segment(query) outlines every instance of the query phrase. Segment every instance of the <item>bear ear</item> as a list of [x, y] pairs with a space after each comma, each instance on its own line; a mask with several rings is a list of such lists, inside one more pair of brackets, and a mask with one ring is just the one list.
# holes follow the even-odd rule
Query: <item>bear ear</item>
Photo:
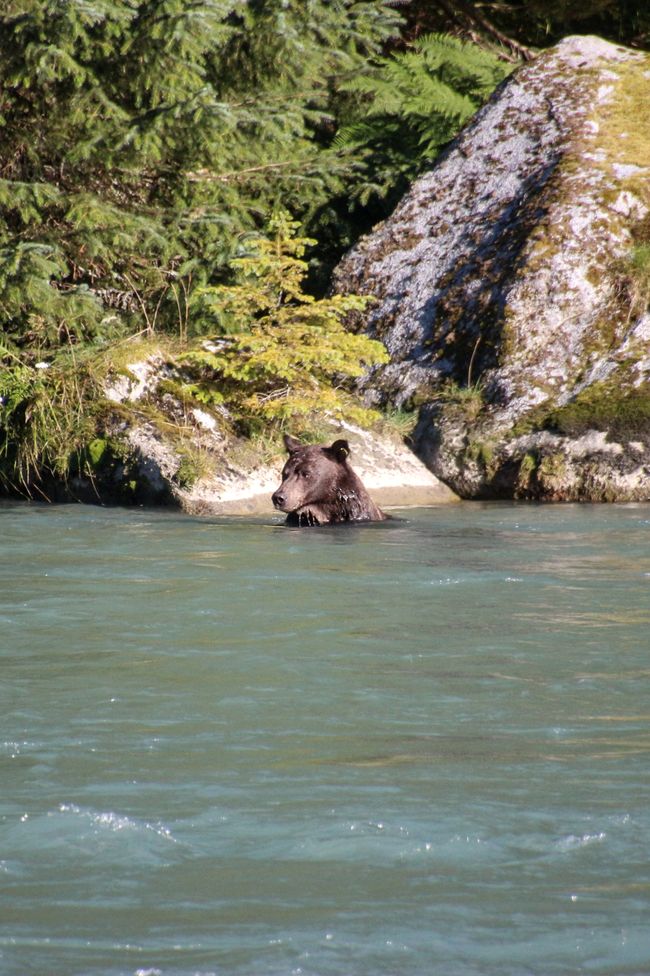
[[287, 452], [290, 454], [294, 453], [302, 447], [301, 443], [295, 438], [285, 433], [284, 438], [284, 442]]
[[346, 460], [350, 453], [350, 448], [347, 440], [342, 439], [334, 442], [329, 449], [329, 450], [334, 456], [336, 460], [342, 463]]

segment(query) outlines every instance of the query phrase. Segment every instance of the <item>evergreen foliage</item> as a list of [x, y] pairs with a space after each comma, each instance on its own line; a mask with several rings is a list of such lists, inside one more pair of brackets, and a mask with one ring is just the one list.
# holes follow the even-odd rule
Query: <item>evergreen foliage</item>
[[[184, 343], [181, 351], [165, 341], [168, 364], [184, 381], [173, 385], [187, 403], [222, 406], [241, 432], [251, 434], [263, 430], [268, 434], [290, 424], [294, 430], [311, 429], [324, 416], [370, 422], [377, 418], [346, 391], [346, 382], [362, 373], [367, 365], [388, 361], [382, 344], [345, 330], [346, 315], [363, 310], [370, 300], [366, 297], [337, 295], [320, 301], [303, 291], [302, 283], [307, 269], [303, 251], [315, 241], [294, 236], [299, 225], [282, 213], [271, 224], [272, 237], [249, 238], [246, 253], [231, 262], [237, 283], [196, 289], [191, 308], [213, 325], [209, 334]], [[45, 342], [48, 358], [36, 362], [36, 344], [14, 351], [0, 342], [0, 357], [6, 364], [0, 372], [0, 490], [46, 498], [51, 484], [65, 481], [76, 471], [93, 478], [92, 445], [105, 434], [106, 418], [114, 409], [102, 399], [106, 376], [120, 371], [120, 347], [77, 343], [69, 333], [67, 342], [54, 352]], [[128, 342], [129, 358], [146, 358], [151, 351], [150, 338]]]
[[344, 324], [347, 314], [360, 311], [369, 303], [368, 297], [336, 295], [318, 300], [302, 290], [308, 264], [302, 259], [306, 247], [315, 241], [294, 236], [298, 226], [283, 213], [271, 223], [272, 237], [255, 240], [251, 253], [232, 262], [239, 275], [235, 285], [204, 288], [198, 297], [215, 320], [216, 329], [210, 340], [187, 354], [182, 362], [192, 373], [191, 393], [204, 402], [225, 403], [250, 430], [260, 425], [292, 423], [319, 413], [368, 419], [371, 413], [358, 406], [343, 391], [344, 380], [360, 376], [368, 365], [387, 362], [388, 356], [382, 344], [346, 330]]
[[79, 341], [96, 341], [112, 335], [116, 327], [131, 330], [178, 324], [178, 298], [218, 276], [236, 250], [238, 235], [262, 226], [277, 202], [304, 216], [340, 187], [349, 162], [324, 148], [320, 131], [337, 79], [357, 70], [395, 29], [396, 15], [387, 4], [341, 0], [127, 0], [11, 0], [0, 14], [0, 126], [0, 318], [9, 343], [25, 346], [34, 328], [54, 346], [65, 327]]

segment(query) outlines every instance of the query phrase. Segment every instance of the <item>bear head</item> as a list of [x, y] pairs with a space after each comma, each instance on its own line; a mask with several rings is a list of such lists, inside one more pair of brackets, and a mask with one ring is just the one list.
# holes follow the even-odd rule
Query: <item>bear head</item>
[[282, 483], [272, 497], [273, 504], [277, 510], [288, 513], [287, 523], [297, 525], [315, 525], [337, 522], [381, 519], [385, 517], [373, 503], [359, 479], [348, 464], [350, 449], [347, 440], [337, 440], [329, 446], [319, 445], [303, 445], [293, 437], [285, 434], [284, 441], [289, 456], [282, 471]]

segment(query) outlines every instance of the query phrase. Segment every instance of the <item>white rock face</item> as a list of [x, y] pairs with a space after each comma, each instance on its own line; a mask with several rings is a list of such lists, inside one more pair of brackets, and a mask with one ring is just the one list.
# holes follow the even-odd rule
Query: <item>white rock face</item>
[[[129, 364], [125, 375], [111, 379], [106, 394], [112, 402], [130, 404], [127, 421], [122, 414], [114, 432], [128, 456], [109, 473], [119, 482], [132, 482], [139, 501], [174, 503], [193, 514], [274, 515], [271, 494], [278, 488], [285, 457], [280, 455], [265, 464], [251, 443], [239, 441], [227, 432], [225, 411], [186, 407], [166, 388], [162, 392], [157, 388], [163, 380], [178, 379], [160, 357], [154, 355], [144, 361]], [[432, 473], [394, 434], [369, 431], [346, 424], [332, 424], [330, 442], [341, 437], [347, 438], [351, 444], [353, 466], [378, 504], [388, 507], [441, 504], [457, 500], [457, 496]], [[151, 409], [138, 418], [138, 403], [146, 403]], [[119, 496], [120, 484], [115, 484]]]
[[[389, 366], [375, 368], [361, 384], [370, 402], [403, 404], [426, 401], [419, 429], [419, 451], [436, 472], [465, 494], [490, 494], [491, 473], [475, 463], [471, 471], [454, 431], [467, 443], [477, 431], [499, 452], [498, 440], [543, 403], [551, 410], [571, 402], [590, 385], [609, 381], [644, 388], [650, 378], [643, 311], [625, 299], [625, 277], [621, 268], [650, 217], [650, 154], [645, 154], [635, 134], [635, 97], [643, 114], [638, 82], [646, 86], [645, 103], [650, 102], [650, 79], [644, 80], [649, 61], [640, 54], [592, 37], [569, 37], [506, 80], [428, 173], [419, 178], [391, 216], [346, 256], [335, 273], [338, 290], [376, 295], [365, 327], [369, 334], [384, 341], [392, 357]], [[468, 387], [480, 380], [485, 405], [480, 417], [460, 418], [458, 409], [446, 410], [438, 394], [449, 382]], [[453, 439], [456, 462], [448, 455]], [[496, 493], [507, 492], [504, 481]]]
[[[340, 437], [348, 438], [351, 448], [351, 464], [376, 502], [383, 508], [439, 505], [455, 501], [459, 498], [431, 472], [397, 437], [368, 431], [343, 423], [333, 427], [329, 443]], [[178, 492], [178, 500], [186, 511], [201, 514], [272, 514], [271, 494], [279, 487], [281, 470], [286, 457], [278, 456], [275, 462], [267, 465], [233, 466], [198, 481], [191, 489]]]

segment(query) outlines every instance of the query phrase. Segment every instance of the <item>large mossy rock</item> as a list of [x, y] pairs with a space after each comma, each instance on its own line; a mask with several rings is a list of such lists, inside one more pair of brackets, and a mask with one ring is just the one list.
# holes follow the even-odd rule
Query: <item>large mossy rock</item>
[[427, 175], [419, 179], [391, 216], [347, 255], [335, 274], [338, 290], [372, 294], [378, 299], [363, 327], [386, 343], [392, 363], [372, 371], [362, 382], [367, 398], [374, 402], [420, 407], [415, 447], [432, 471], [464, 497], [520, 497], [577, 500], [648, 500], [650, 491], [650, 57], [591, 37], [570, 37], [521, 68], [504, 82]]

